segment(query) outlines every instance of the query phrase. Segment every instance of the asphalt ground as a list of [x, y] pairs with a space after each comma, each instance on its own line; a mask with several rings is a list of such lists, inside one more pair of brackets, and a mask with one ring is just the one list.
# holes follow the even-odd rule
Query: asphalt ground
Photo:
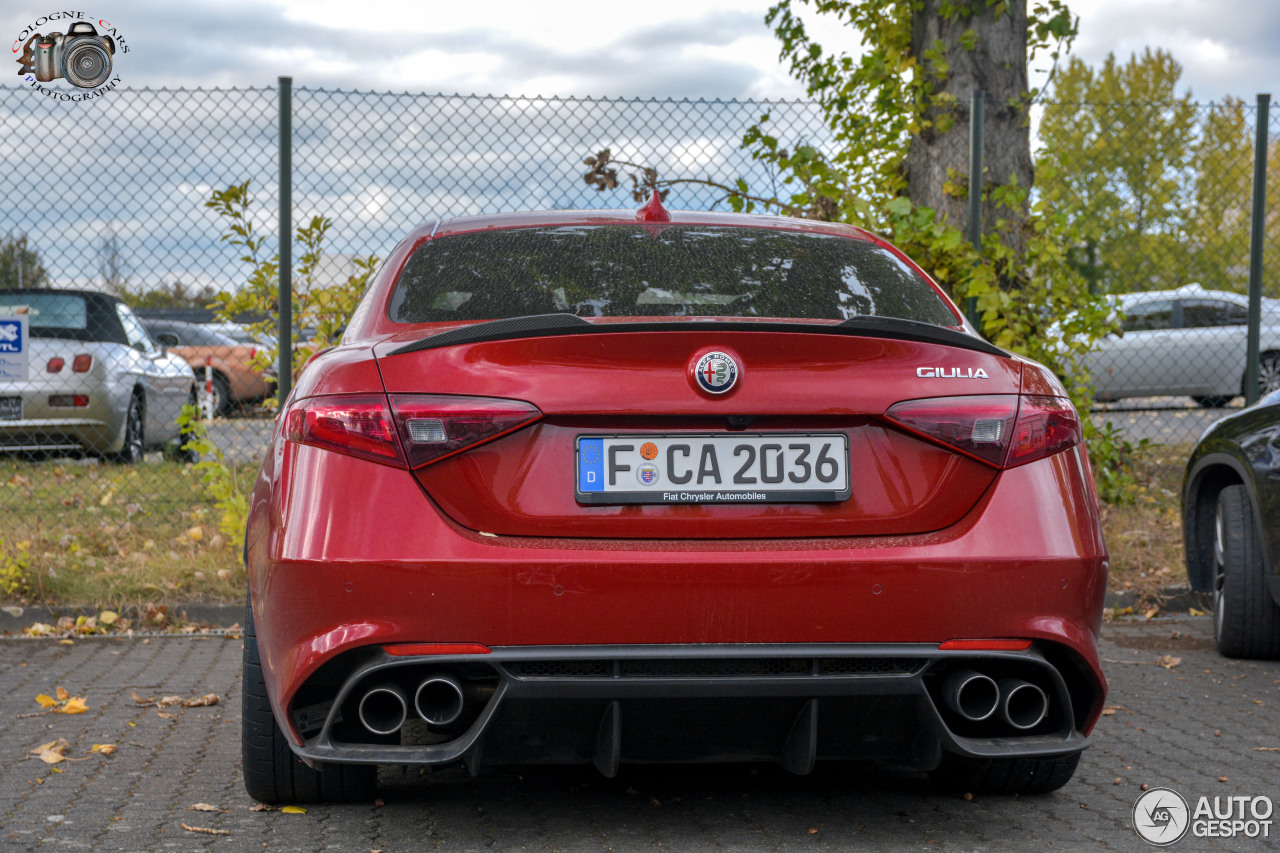
[[[304, 814], [252, 810], [239, 773], [240, 639], [235, 635], [114, 638], [0, 639], [0, 849], [294, 851], [514, 851], [929, 850], [933, 851], [1146, 850], [1132, 827], [1132, 810], [1143, 785], [1174, 788], [1195, 808], [1199, 796], [1280, 798], [1280, 662], [1230, 661], [1217, 656], [1206, 616], [1117, 621], [1105, 627], [1102, 651], [1111, 685], [1107, 708], [1073, 781], [1057, 793], [1036, 797], [964, 797], [932, 791], [923, 775], [878, 765], [822, 765], [809, 777], [795, 777], [769, 765], [625, 768], [613, 781], [584, 768], [487, 769], [474, 779], [456, 768], [422, 775], [383, 768], [379, 803], [308, 807]], [[1272, 838], [1187, 838], [1170, 849], [1263, 851], [1278, 847]], [[53, 694], [59, 684], [89, 705], [83, 714], [39, 713], [36, 694]], [[131, 694], [146, 697], [218, 695], [218, 705], [196, 707], [139, 707]], [[68, 742], [67, 760], [49, 765], [28, 752], [60, 737]], [[112, 756], [89, 751], [103, 742], [117, 745]], [[191, 810], [199, 802], [225, 811]]]

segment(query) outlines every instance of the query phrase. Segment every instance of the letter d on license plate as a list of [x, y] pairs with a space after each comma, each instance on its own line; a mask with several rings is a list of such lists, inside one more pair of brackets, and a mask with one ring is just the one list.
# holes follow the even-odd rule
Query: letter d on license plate
[[579, 435], [576, 442], [576, 500], [587, 504], [837, 502], [850, 498], [849, 443], [844, 433], [810, 434], [737, 433], [733, 434], [703, 434]]

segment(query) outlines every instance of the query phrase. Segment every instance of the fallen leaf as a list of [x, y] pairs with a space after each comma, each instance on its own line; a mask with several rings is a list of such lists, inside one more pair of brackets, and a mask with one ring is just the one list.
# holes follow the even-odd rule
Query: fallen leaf
[[1169, 655], [1164, 655], [1156, 661], [1158, 665], [1166, 669], [1171, 670], [1176, 667], [1182, 662], [1182, 658]]
[[182, 706], [188, 708], [195, 707], [212, 706], [218, 704], [220, 698], [215, 694], [206, 694], [198, 698], [190, 699], [181, 701]]
[[48, 708], [58, 704], [58, 700], [46, 694], [38, 694], [34, 700], [43, 708]]
[[191, 826], [182, 821], [181, 826], [184, 830], [195, 833], [202, 833], [212, 835], [230, 835], [230, 830]]
[[1196, 616], [1203, 616], [1207, 614], [1205, 612], [1193, 607], [1188, 609], [1189, 615]]
[[28, 754], [35, 755], [48, 765], [53, 765], [62, 762], [70, 749], [68, 742], [62, 738], [43, 744], [32, 751]]
[[72, 697], [62, 705], [54, 709], [56, 713], [73, 714], [85, 713], [88, 709], [85, 697]]
[[90, 752], [110, 756], [116, 751], [117, 747], [115, 744], [94, 744], [90, 750]]
[[59, 644], [64, 645], [74, 645], [74, 641], [70, 639], [63, 639], [59, 641]]
[[185, 532], [186, 536], [193, 541], [200, 541], [203, 537], [203, 531], [201, 527], [197, 525], [190, 528]]
[[1113, 781], [1113, 785], [1120, 785], [1122, 782], [1122, 778], [1120, 777], [1116, 777]]
[[118, 614], [113, 611], [105, 610], [99, 614], [98, 620], [100, 624], [107, 626], [114, 624], [118, 619]]
[[1155, 607], [1152, 607], [1143, 613], [1144, 618], [1149, 620], [1155, 617], [1159, 612], [1159, 606]]
[[281, 807], [281, 812], [287, 814], [307, 814], [307, 809], [303, 807], [292, 805]]
[[258, 803], [252, 806], [248, 809], [253, 812], [260, 812], [273, 811], [274, 807], [265, 803]]
[[809, 828], [808, 830], [808, 834], [813, 835], [819, 834], [817, 833], [820, 831], [816, 828]]
[[176, 719], [176, 715], [171, 713], [164, 712], [157, 709], [156, 712], [159, 717], [170, 720]]
[[182, 704], [183, 700], [181, 696], [164, 696], [156, 704], [161, 707], [165, 707]]
[[56, 689], [56, 696], [58, 701], [65, 702], [70, 699], [71, 695], [64, 687], [58, 686]]
[[130, 694], [133, 701], [137, 704], [143, 706], [148, 706], [155, 703], [154, 697], [143, 697], [131, 689]]
[[1228, 777], [1224, 775], [1218, 777], [1218, 781], [1221, 783], [1227, 783], [1228, 781]]
[[187, 807], [191, 810], [206, 812], [229, 813], [229, 811], [227, 810], [211, 804], [200, 802]]

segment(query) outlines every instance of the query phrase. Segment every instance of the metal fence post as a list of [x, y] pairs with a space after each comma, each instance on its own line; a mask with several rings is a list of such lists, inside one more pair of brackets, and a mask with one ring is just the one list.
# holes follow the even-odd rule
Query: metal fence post
[[279, 80], [279, 168], [278, 333], [278, 376], [277, 397], [282, 408], [291, 390], [292, 329], [291, 305], [292, 287], [291, 233], [292, 229], [291, 177], [291, 77], [281, 76]]
[[[972, 93], [970, 115], [969, 144], [968, 237], [975, 250], [981, 251], [982, 214], [983, 125], [983, 119], [985, 96], [983, 90], [977, 89]], [[980, 318], [977, 311], [977, 298], [971, 295], [967, 301], [966, 313], [971, 324], [980, 331]]]
[[1255, 403], [1259, 397], [1259, 345], [1266, 191], [1267, 151], [1269, 128], [1269, 93], [1257, 94], [1255, 158], [1254, 163], [1249, 272], [1249, 307], [1245, 397], [1247, 406]]

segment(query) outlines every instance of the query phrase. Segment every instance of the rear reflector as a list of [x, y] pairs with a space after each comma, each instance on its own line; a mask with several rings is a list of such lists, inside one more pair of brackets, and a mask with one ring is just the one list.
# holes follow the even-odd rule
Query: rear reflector
[[541, 413], [536, 407], [522, 401], [496, 398], [431, 395], [391, 395], [389, 399], [400, 434], [404, 440], [410, 468], [417, 468], [453, 455], [527, 426], [541, 417]]
[[47, 366], [47, 372], [51, 374], [59, 373], [63, 368], [65, 364], [64, 358], [58, 357], [54, 357], [49, 359]]
[[73, 372], [79, 373], [83, 373], [87, 372], [91, 369], [94, 357], [90, 354], [79, 354], [74, 357], [72, 366]]
[[938, 650], [949, 651], [1022, 651], [1028, 649], [1031, 645], [1031, 640], [992, 639], [982, 640], [952, 640], [943, 643], [938, 646]]
[[457, 655], [468, 654], [490, 654], [490, 649], [484, 645], [464, 643], [448, 643], [444, 644], [403, 644], [385, 645], [381, 648], [388, 654], [395, 656]]
[[886, 413], [886, 417], [914, 432], [998, 467], [1013, 467], [1046, 457], [1079, 443], [1081, 434], [1079, 418], [1070, 402], [1061, 398], [1042, 396], [993, 395], [983, 396], [934, 398], [908, 401], [894, 405]]
[[310, 398], [299, 402], [287, 412], [285, 426], [287, 438], [297, 443], [323, 447], [374, 461], [404, 467], [404, 461], [386, 400], [382, 395], [360, 395]]

